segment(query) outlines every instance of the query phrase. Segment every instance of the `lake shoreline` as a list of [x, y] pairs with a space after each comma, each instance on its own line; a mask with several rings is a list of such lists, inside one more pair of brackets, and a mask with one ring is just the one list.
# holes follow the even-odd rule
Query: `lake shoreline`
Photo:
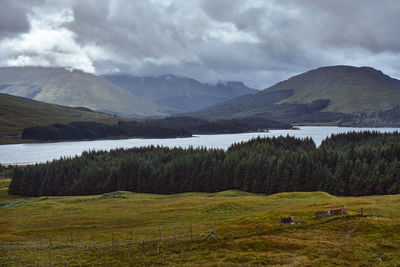
[[264, 137], [284, 136], [288, 135], [300, 138], [312, 137], [317, 147], [327, 137], [333, 134], [343, 133], [353, 131], [370, 131], [389, 132], [400, 131], [400, 128], [361, 128], [330, 126], [297, 126], [297, 128], [276, 130], [269, 130], [269, 132], [260, 132], [229, 134], [195, 135], [191, 137], [177, 138], [153, 139], [149, 138], [109, 139], [89, 141], [70, 141], [54, 142], [14, 144], [0, 145], [0, 163], [3, 165], [29, 165], [49, 161], [63, 157], [72, 157], [81, 155], [82, 152], [92, 150], [101, 150], [124, 149], [136, 147], [156, 146], [177, 147], [186, 148], [191, 147], [201, 147], [226, 149], [233, 144], [243, 142], [259, 136]]

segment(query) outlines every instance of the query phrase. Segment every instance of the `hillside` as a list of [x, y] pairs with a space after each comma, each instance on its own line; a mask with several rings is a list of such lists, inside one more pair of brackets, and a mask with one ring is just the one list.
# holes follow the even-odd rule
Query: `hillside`
[[281, 82], [263, 91], [277, 91], [294, 90], [292, 95], [280, 103], [296, 103], [303, 104], [322, 99], [329, 99], [331, 103], [323, 110], [332, 112], [351, 113], [382, 111], [390, 109], [400, 104], [400, 80], [393, 79], [380, 71], [370, 67], [333, 66], [319, 68], [291, 78], [286, 81]]
[[23, 128], [34, 126], [43, 126], [55, 123], [64, 123], [88, 121], [93, 121], [107, 123], [114, 123], [122, 119], [107, 114], [90, 111], [91, 110], [80, 108], [72, 108], [31, 100], [26, 98], [13, 96], [4, 94], [0, 94], [0, 143], [21, 142], [21, 136]]
[[120, 88], [100, 77], [77, 70], [62, 68], [28, 67], [6, 67], [0, 69], [0, 93], [8, 94], [25, 97], [35, 100], [72, 107], [84, 107], [99, 111], [107, 112], [120, 115], [137, 117], [156, 116], [161, 116], [166, 115], [167, 108], [161, 106], [144, 100], [121, 88]]
[[290, 78], [253, 95], [242, 96], [194, 113], [189, 115], [207, 119], [235, 118], [240, 117], [261, 117], [293, 123], [317, 123], [342, 124], [364, 126], [400, 126], [398, 107], [400, 103], [400, 81], [392, 78], [375, 69], [368, 67], [333, 66], [319, 68]]
[[[68, 197], [39, 197], [23, 198], [6, 194], [9, 179], [0, 179], [0, 264], [15, 266], [49, 266], [50, 260], [54, 266], [89, 266], [93, 265], [120, 266], [292, 266], [372, 266], [376, 265], [393, 266], [400, 264], [399, 225], [400, 195], [360, 197], [337, 197], [321, 192], [305, 192], [283, 193], [267, 196], [247, 193], [234, 190], [215, 193], [189, 193], [173, 195], [140, 194], [120, 191], [101, 195]], [[348, 214], [318, 219], [314, 218], [315, 210], [323, 211], [345, 206]], [[303, 219], [304, 224], [279, 226], [278, 216], [297, 216], [297, 221]], [[364, 208], [364, 216], [360, 215], [360, 207]], [[215, 224], [215, 241], [212, 235]]]
[[175, 110], [180, 113], [198, 110], [242, 95], [255, 93], [259, 91], [246, 87], [242, 82], [232, 82], [220, 83], [213, 85], [202, 83], [193, 79], [169, 75], [158, 77], [138, 77], [127, 75], [103, 75], [105, 79], [126, 90], [141, 98]]

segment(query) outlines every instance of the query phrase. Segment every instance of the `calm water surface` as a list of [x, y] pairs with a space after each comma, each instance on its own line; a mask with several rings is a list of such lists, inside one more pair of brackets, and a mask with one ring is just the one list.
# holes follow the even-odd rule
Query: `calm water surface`
[[48, 143], [26, 144], [0, 145], [0, 164], [29, 164], [49, 161], [62, 157], [80, 155], [83, 151], [92, 150], [109, 150], [117, 148], [127, 148], [154, 145], [173, 147], [181, 147], [185, 148], [189, 146], [227, 149], [231, 144], [249, 140], [258, 136], [267, 137], [286, 135], [294, 136], [300, 138], [311, 137], [318, 147], [323, 139], [333, 134], [354, 131], [364, 131], [373, 130], [381, 132], [387, 132], [400, 131], [400, 128], [361, 128], [317, 126], [303, 126], [296, 130], [272, 130], [267, 133], [222, 134], [220, 135], [200, 135], [189, 138], [157, 139], [135, 139], [113, 140], [83, 141]]

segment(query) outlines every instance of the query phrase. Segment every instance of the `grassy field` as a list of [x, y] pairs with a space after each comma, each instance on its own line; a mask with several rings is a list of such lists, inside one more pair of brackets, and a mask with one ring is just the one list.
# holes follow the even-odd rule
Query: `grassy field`
[[[337, 197], [321, 192], [299, 193], [282, 193], [269, 196], [250, 194], [238, 191], [227, 191], [216, 193], [189, 193], [173, 195], [158, 195], [117, 192], [94, 196], [54, 197], [23, 198], [6, 194], [10, 179], [0, 179], [0, 266], [49, 266], [51, 260], [52, 266], [177, 266], [254, 266], [261, 265], [298, 266], [375, 266], [400, 266], [400, 195], [361, 197]], [[315, 210], [326, 210], [345, 206], [348, 210], [348, 214], [318, 219], [313, 218]], [[305, 224], [279, 226], [278, 217], [294, 215]], [[359, 214], [360, 207], [364, 207], [364, 217]], [[213, 237], [213, 224], [215, 228], [215, 241]]]

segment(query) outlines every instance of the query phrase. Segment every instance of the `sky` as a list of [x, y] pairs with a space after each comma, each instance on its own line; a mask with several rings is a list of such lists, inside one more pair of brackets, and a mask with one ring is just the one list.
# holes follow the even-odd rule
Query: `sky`
[[124, 73], [139, 76], [158, 76], [168, 74], [189, 77], [208, 83], [215, 83], [219, 81], [241, 81], [254, 88], [262, 89], [306, 71], [323, 66], [336, 65], [371, 66], [395, 78], [400, 78], [400, 0], [305, 0], [299, 1], [289, 0], [109, 0], [0, 0], [0, 66], [55, 66], [70, 67], [96, 74]]

